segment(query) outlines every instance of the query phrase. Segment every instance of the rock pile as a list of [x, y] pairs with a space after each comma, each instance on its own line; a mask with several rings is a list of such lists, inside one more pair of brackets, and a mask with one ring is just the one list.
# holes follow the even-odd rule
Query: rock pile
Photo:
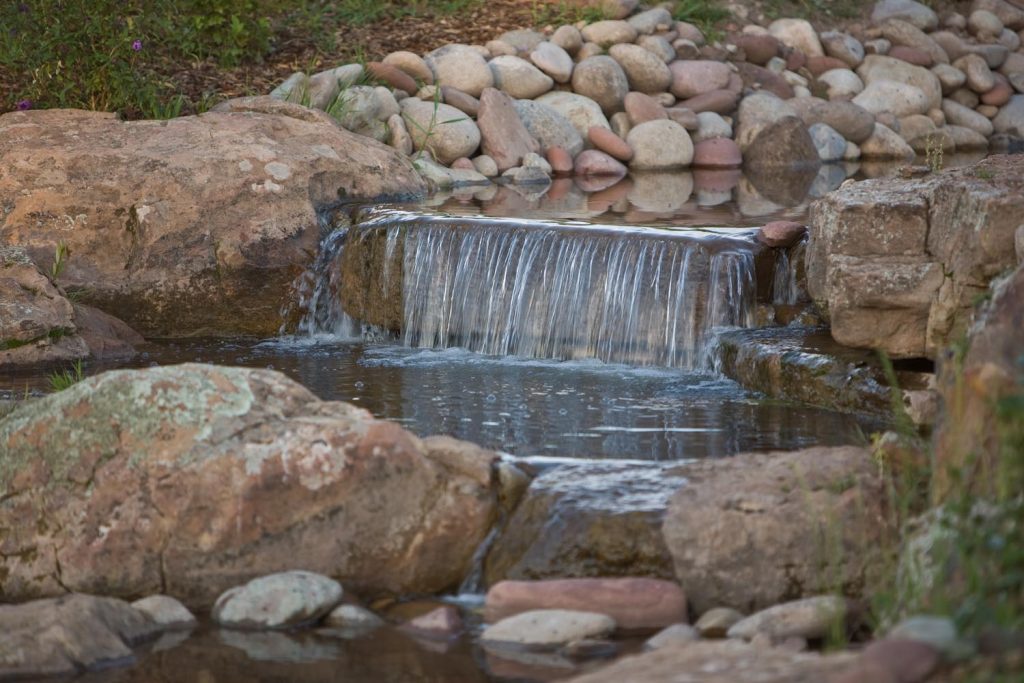
[[967, 16], [953, 12], [941, 17], [915, 0], [884, 0], [875, 4], [869, 27], [818, 33], [806, 19], [777, 19], [767, 27], [751, 24], [711, 45], [696, 26], [676, 20], [661, 6], [625, 18], [508, 32], [484, 45], [448, 44], [422, 56], [400, 50], [367, 65], [349, 64], [313, 75], [293, 74], [271, 96], [326, 109], [346, 128], [380, 140], [413, 157], [420, 173], [436, 187], [485, 184], [490, 180], [523, 184], [546, 183], [552, 174], [624, 176], [629, 170], [669, 170], [692, 166], [772, 168], [861, 159], [911, 160], [916, 155], [987, 149], [993, 137], [1024, 137], [1024, 54], [1021, 50], [1024, 11], [1004, 0], [975, 0]]

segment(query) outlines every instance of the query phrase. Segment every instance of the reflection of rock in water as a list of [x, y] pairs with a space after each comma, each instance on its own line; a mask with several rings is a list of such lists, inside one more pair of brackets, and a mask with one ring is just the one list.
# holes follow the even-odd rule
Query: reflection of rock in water
[[818, 168], [814, 166], [804, 167], [778, 167], [757, 171], [753, 169], [745, 169], [744, 177], [748, 180], [762, 197], [776, 204], [786, 207], [794, 207], [800, 204], [806, 199], [818, 172]]
[[311, 634], [298, 633], [290, 634], [274, 631], [241, 631], [222, 629], [218, 633], [218, 637], [225, 644], [243, 651], [251, 659], [259, 661], [286, 662], [299, 663], [321, 661], [334, 659], [339, 653], [339, 647], [331, 641], [318, 638]]

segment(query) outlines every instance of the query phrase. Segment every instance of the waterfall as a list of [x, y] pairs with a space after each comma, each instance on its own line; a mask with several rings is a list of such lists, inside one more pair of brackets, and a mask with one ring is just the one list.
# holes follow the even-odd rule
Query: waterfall
[[323, 336], [339, 338], [352, 338], [360, 336], [360, 324], [344, 312], [336, 293], [340, 285], [341, 273], [341, 253], [349, 236], [349, 227], [337, 227], [323, 239], [315, 262], [297, 281], [295, 300], [301, 315], [296, 328], [296, 336], [311, 338]]
[[798, 271], [806, 250], [807, 239], [805, 238], [791, 247], [777, 250], [776, 260], [772, 291], [772, 303], [779, 305], [795, 305], [806, 298], [800, 288]]
[[607, 362], [700, 369], [709, 367], [708, 344], [716, 327], [752, 325], [755, 295], [753, 251], [749, 241], [718, 235], [694, 236], [692, 232], [600, 230], [550, 226], [468, 225], [451, 222], [423, 222], [407, 232], [404, 246], [403, 283], [404, 315], [402, 337], [406, 346], [435, 348], [462, 347], [485, 354], [560, 359], [596, 358]]

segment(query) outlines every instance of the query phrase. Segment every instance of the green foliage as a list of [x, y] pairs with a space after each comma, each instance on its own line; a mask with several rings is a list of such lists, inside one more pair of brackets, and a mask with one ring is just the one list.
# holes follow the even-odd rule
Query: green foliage
[[718, 33], [716, 26], [732, 17], [730, 12], [719, 3], [706, 0], [678, 0], [673, 8], [672, 15], [676, 20], [683, 21], [696, 25], [705, 35], [709, 40], [713, 40]]
[[765, 12], [768, 17], [774, 19], [780, 18], [831, 19], [849, 19], [858, 16], [866, 5], [871, 5], [854, 0], [765, 0], [764, 5]]
[[555, 26], [566, 24], [574, 24], [580, 21], [591, 23], [609, 18], [607, 14], [601, 6], [590, 6], [564, 0], [556, 2], [547, 2], [543, 0], [533, 0], [531, 7], [531, 20], [534, 26], [542, 27], [550, 25]]
[[81, 381], [85, 378], [83, 367], [81, 361], [76, 361], [71, 367], [64, 370], [51, 373], [48, 378], [50, 387], [53, 392], [58, 392], [68, 388]]
[[67, 264], [67, 260], [70, 255], [70, 250], [65, 242], [59, 241], [55, 248], [54, 259], [50, 269], [49, 278], [54, 284], [58, 280]]

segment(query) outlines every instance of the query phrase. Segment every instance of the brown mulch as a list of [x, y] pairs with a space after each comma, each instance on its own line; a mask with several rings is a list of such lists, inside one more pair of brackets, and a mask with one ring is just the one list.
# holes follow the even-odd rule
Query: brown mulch
[[333, 27], [324, 27], [335, 35], [338, 49], [326, 54], [320, 52], [312, 39], [303, 35], [282, 35], [274, 49], [261, 63], [248, 64], [232, 69], [225, 69], [212, 60], [183, 64], [180, 69], [166, 74], [166, 79], [175, 85], [175, 89], [192, 102], [198, 102], [205, 96], [221, 100], [242, 96], [268, 93], [295, 71], [319, 71], [361, 59], [378, 60], [392, 51], [407, 50], [421, 54], [449, 43], [482, 44], [509, 30], [531, 26], [534, 17], [532, 0], [489, 0], [465, 11], [452, 15], [389, 17], [363, 26], [352, 26], [341, 23]]

